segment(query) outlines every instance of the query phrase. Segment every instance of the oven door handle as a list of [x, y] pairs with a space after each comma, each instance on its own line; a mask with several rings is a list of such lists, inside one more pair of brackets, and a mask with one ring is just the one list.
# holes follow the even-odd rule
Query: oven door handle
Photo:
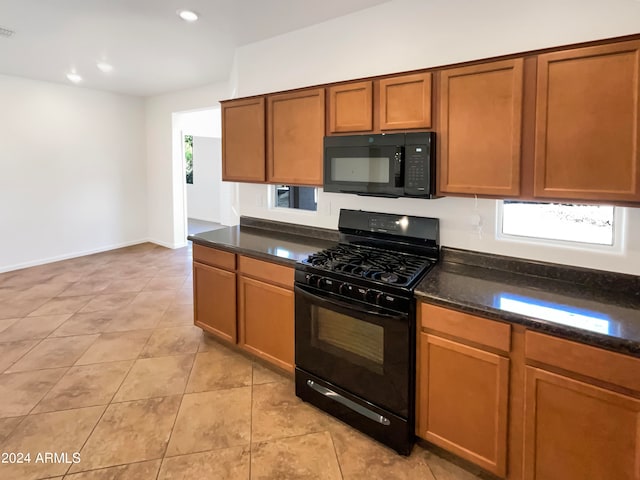
[[368, 315], [372, 315], [390, 320], [406, 320], [407, 314], [398, 313], [394, 314], [383, 313], [381, 310], [373, 310], [361, 307], [360, 305], [343, 302], [327, 297], [317, 295], [312, 293], [300, 286], [295, 286], [294, 290], [297, 292], [318, 302], [324, 302], [338, 307], [342, 309]]
[[334, 401], [339, 403], [352, 410], [364, 416], [385, 426], [389, 426], [391, 422], [389, 419], [371, 410], [360, 405], [332, 390], [316, 383], [310, 379], [306, 381], [307, 386], [311, 388], [320, 394]]

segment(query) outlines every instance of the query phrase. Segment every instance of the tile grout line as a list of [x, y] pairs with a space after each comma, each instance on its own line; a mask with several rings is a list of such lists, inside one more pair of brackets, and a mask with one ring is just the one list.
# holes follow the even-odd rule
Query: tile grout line
[[254, 395], [254, 375], [255, 363], [251, 361], [251, 387], [250, 410], [250, 428], [249, 451], [249, 479], [251, 479], [252, 464], [253, 452], [253, 417]]
[[[135, 465], [149, 462], [153, 462], [159, 460], [163, 460], [160, 458], [154, 458], [150, 459], [132, 462], [128, 463], [124, 463], [106, 466], [72, 473], [68, 473], [68, 472], [63, 475], [65, 479], [69, 475], [78, 475], [87, 473], [92, 472], [97, 472], [113, 468], [124, 467], [131, 465]], [[45, 477], [48, 478], [57, 478], [60, 476], [55, 475], [52, 477]], [[158, 470], [159, 472], [160, 468], [159, 466]]]
[[[46, 339], [47, 337], [39, 339], [28, 339], [15, 341], [18, 342], [33, 340], [40, 340], [37, 342], [23, 354], [13, 361], [10, 364], [7, 368], [3, 370], [2, 374], [11, 374], [12, 372], [7, 372], [14, 365], [35, 348], [42, 343], [42, 341]], [[23, 373], [21, 372], [14, 372], [12, 373]], [[5, 342], [8, 343], [14, 343], [12, 342]]]
[[329, 430], [326, 432], [328, 432], [331, 442], [333, 449], [334, 454], [339, 470], [341, 478], [344, 479], [344, 475], [342, 470], [342, 466], [338, 456], [337, 451], [333, 437], [333, 433]]
[[[33, 411], [40, 403], [50, 392], [62, 379], [68, 372], [72, 367], [68, 367], [57, 367], [60, 368], [66, 368], [66, 370], [59, 380], [54, 383], [46, 392], [42, 397], [29, 411], [25, 416], [25, 418], [30, 415], [31, 415]], [[15, 372], [18, 373], [24, 373], [22, 372]]]
[[[81, 454], [82, 451], [98, 425], [111, 404], [110, 400], [109, 403], [105, 405], [105, 407], [103, 411], [97, 420], [93, 427], [80, 447], [77, 451]], [[117, 392], [121, 386], [135, 362], [134, 360], [126, 373], [116, 391]], [[71, 464], [67, 469], [64, 474], [65, 477], [71, 468], [72, 468], [73, 464]], [[78, 357], [78, 361], [82, 357], [90, 347], [90, 346], [83, 353], [82, 355]], [[61, 381], [68, 372], [72, 367], [70, 367], [60, 380]], [[96, 339], [91, 345], [92, 345], [99, 339], [101, 335], [99, 335]], [[112, 401], [116, 393], [115, 392], [111, 398]], [[44, 399], [51, 390], [42, 398]], [[109, 362], [102, 362], [105, 363], [111, 363]], [[56, 384], [60, 382], [56, 382]]]
[[159, 476], [163, 466], [166, 455], [177, 421], [181, 408], [184, 398], [186, 389], [194, 367], [196, 360], [197, 353], [193, 354], [193, 361], [191, 367], [187, 376], [187, 380], [184, 387], [176, 413], [172, 426], [170, 430], [169, 435], [166, 446], [162, 455], [161, 461], [156, 476], [156, 480], [157, 480]]

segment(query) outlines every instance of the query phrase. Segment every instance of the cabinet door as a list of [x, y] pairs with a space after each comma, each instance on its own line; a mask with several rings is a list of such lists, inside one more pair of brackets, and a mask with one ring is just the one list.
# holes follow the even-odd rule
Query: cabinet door
[[525, 449], [525, 480], [638, 480], [640, 476], [640, 400], [528, 366], [526, 376]]
[[292, 93], [268, 96], [268, 151], [267, 155], [268, 165], [268, 182], [277, 183], [299, 185], [322, 185], [323, 147], [323, 141], [325, 129], [325, 107], [324, 98], [325, 90], [321, 88]]
[[372, 108], [373, 104], [372, 100], [373, 96], [372, 81], [365, 81], [343, 85], [329, 87], [329, 133], [371, 131], [373, 127], [373, 112]]
[[431, 128], [431, 87], [432, 77], [431, 73], [419, 74], [405, 75], [379, 80], [380, 94], [380, 130], [387, 130]]
[[504, 476], [506, 471], [507, 416], [509, 360], [501, 356], [428, 334], [421, 333], [420, 343], [418, 405], [419, 412], [417, 433], [421, 437], [454, 453], [500, 476]]
[[222, 103], [221, 111], [222, 115], [222, 180], [231, 181], [265, 182], [265, 104], [264, 97], [255, 98], [229, 101]]
[[240, 310], [239, 320], [241, 327], [241, 338], [240, 342], [245, 349], [286, 370], [294, 371], [294, 295], [293, 291], [241, 276], [239, 282], [239, 306]]
[[194, 289], [194, 323], [208, 332], [228, 341], [235, 343], [237, 338], [236, 319], [236, 273], [194, 262], [193, 267]]
[[444, 193], [462, 193], [507, 196], [518, 196], [520, 191], [521, 137], [523, 84], [523, 58], [441, 71], [440, 109], [441, 114], [440, 163], [440, 191]]
[[536, 197], [583, 199], [590, 200], [617, 200], [640, 201], [640, 157], [638, 153], [639, 129], [638, 125], [640, 86], [640, 41], [634, 41], [546, 54], [538, 56], [537, 112], [536, 125], [535, 177], [534, 193]]

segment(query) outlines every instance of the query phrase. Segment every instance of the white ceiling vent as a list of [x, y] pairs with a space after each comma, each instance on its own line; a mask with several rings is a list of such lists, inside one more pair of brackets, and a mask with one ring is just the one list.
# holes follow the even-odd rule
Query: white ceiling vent
[[8, 38], [12, 36], [15, 32], [9, 29], [2, 27], [0, 27], [0, 36], [6, 37]]

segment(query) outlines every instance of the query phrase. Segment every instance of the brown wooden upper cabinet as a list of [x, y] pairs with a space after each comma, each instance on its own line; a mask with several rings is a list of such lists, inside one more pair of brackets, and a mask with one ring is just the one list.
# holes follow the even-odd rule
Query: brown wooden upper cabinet
[[638, 118], [640, 111], [640, 41], [625, 42], [545, 54], [538, 56], [537, 107], [535, 149], [535, 173], [534, 196], [545, 198], [566, 198], [591, 200], [640, 201], [640, 157], [638, 151], [639, 133]]
[[222, 180], [229, 181], [264, 182], [266, 178], [265, 171], [265, 102], [264, 97], [224, 101], [221, 108], [222, 118]]
[[522, 108], [523, 104], [523, 59], [514, 59], [441, 71], [440, 107], [439, 178], [439, 188], [442, 193], [460, 193], [505, 196], [518, 196], [520, 192]]
[[431, 99], [432, 73], [420, 73], [392, 77], [379, 80], [380, 98], [380, 130], [426, 129], [431, 127]]
[[355, 132], [360, 132], [371, 131], [373, 128], [373, 81], [364, 81], [343, 85], [333, 86], [329, 88], [329, 133]]
[[268, 114], [267, 127], [267, 182], [278, 183], [298, 185], [322, 185], [323, 141], [325, 130], [325, 88], [318, 88], [288, 93], [267, 96], [267, 110]]

